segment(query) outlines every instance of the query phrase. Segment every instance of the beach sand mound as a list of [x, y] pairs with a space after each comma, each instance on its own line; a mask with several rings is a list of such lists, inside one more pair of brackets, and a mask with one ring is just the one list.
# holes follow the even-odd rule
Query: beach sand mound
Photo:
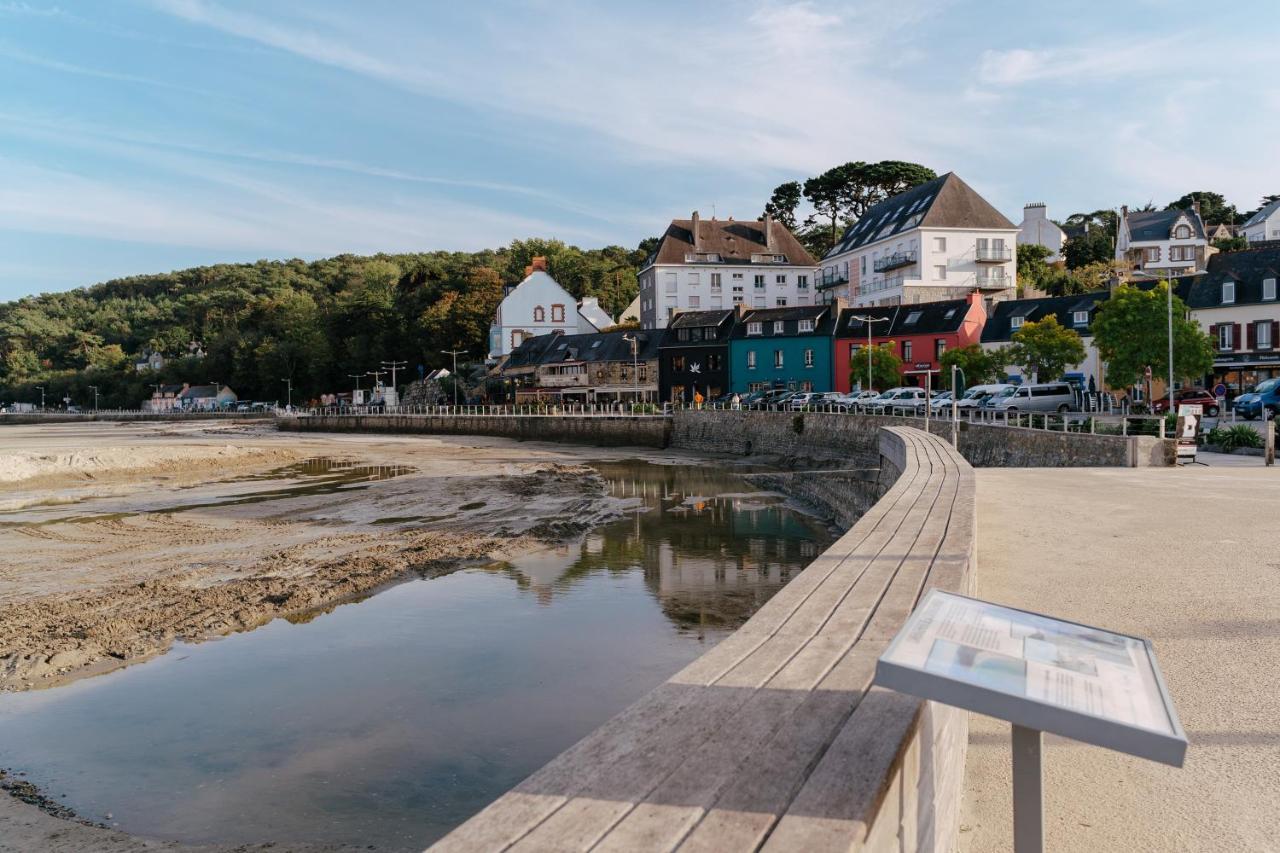
[[119, 474], [130, 475], [142, 472], [181, 472], [197, 470], [207, 474], [226, 468], [283, 462], [296, 458], [297, 453], [289, 449], [230, 445], [157, 445], [153, 446], [114, 447], [64, 452], [42, 452], [34, 451], [0, 454], [0, 485], [46, 479], [93, 480]]

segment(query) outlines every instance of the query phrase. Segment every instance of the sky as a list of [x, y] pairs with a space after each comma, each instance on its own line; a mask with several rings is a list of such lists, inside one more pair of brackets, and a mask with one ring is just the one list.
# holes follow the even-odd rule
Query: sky
[[0, 0], [0, 300], [207, 263], [359, 253], [481, 249], [536, 235], [584, 246], [635, 245], [691, 211], [746, 219], [758, 216], [773, 187], [851, 160], [904, 159], [958, 174], [1017, 223], [1024, 202], [1046, 202], [1051, 217], [1151, 201], [1161, 206], [1190, 190], [1218, 190], [1244, 211], [1280, 188], [1280, 88], [1273, 84], [1280, 19], [1272, 0], [1243, 0], [1219, 12], [1199, 2], [1152, 0], [1056, 3], [956, 0], [583, 3], [576, 0], [433, 2], [302, 0]]

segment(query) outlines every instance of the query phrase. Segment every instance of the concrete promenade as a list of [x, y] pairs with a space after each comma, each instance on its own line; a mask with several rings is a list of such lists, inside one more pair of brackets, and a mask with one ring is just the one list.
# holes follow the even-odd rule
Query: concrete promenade
[[[1046, 736], [1045, 773], [1046, 848], [1055, 851], [1280, 851], [1280, 468], [1264, 469], [1257, 457], [1219, 457], [1222, 466], [1163, 469], [977, 470], [979, 530], [977, 596], [1151, 638], [1190, 743], [1185, 768], [1175, 769]], [[959, 849], [978, 853], [1011, 850], [1009, 725], [972, 714]]]

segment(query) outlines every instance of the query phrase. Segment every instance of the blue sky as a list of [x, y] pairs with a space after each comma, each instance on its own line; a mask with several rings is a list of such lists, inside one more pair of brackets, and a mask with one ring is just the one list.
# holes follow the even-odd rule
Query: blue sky
[[585, 246], [634, 243], [693, 210], [753, 219], [776, 184], [849, 160], [906, 159], [957, 172], [1017, 222], [1023, 202], [1043, 200], [1058, 219], [1075, 211], [1170, 200], [1192, 189], [1216, 189], [1244, 210], [1280, 188], [1280, 88], [1273, 85], [1280, 19], [1271, 0], [1234, 3], [1220, 13], [1200, 2], [867, 2], [579, 3], [572, 0], [465, 3], [192, 0], [0, 1], [0, 300], [203, 263], [385, 251], [472, 250], [527, 236], [556, 237]]

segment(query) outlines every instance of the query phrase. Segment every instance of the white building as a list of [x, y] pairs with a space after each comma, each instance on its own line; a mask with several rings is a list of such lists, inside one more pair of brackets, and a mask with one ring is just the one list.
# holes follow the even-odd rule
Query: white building
[[701, 220], [696, 210], [689, 220], [672, 220], [657, 248], [639, 274], [641, 327], [646, 328], [665, 328], [674, 313], [685, 310], [730, 309], [739, 304], [749, 308], [767, 308], [816, 304], [814, 259], [787, 228], [766, 216], [763, 221]]
[[1208, 240], [1197, 202], [1191, 209], [1131, 212], [1122, 206], [1115, 252], [1116, 259], [1128, 261], [1138, 269], [1164, 274], [1169, 273], [1176, 275], [1204, 268], [1209, 254]]
[[1280, 240], [1280, 198], [1265, 205], [1244, 223], [1239, 232], [1250, 243], [1272, 240]]
[[1212, 255], [1204, 274], [1192, 277], [1186, 299], [1192, 317], [1212, 339], [1214, 350], [1214, 374], [1208, 385], [1221, 382], [1228, 386], [1233, 396], [1267, 379], [1280, 376], [1280, 247], [1273, 246]]
[[[997, 303], [988, 317], [982, 331], [980, 347], [987, 351], [993, 351], [1009, 346], [1015, 333], [1027, 323], [1040, 321], [1054, 316], [1062, 327], [1075, 330], [1081, 337], [1086, 354], [1085, 360], [1079, 364], [1068, 366], [1064, 374], [1079, 374], [1081, 384], [1088, 389], [1091, 379], [1095, 390], [1104, 388], [1104, 372], [1091, 329], [1099, 307], [1109, 296], [1109, 291], [1103, 290], [1080, 295], [1009, 300]], [[1017, 365], [1005, 365], [1003, 377], [1020, 377], [1026, 381], [1031, 381]], [[1061, 377], [1042, 377], [1039, 381], [1055, 381]]]
[[824, 302], [843, 297], [856, 306], [909, 304], [965, 298], [976, 289], [991, 301], [1010, 298], [1016, 293], [1016, 254], [1014, 249], [1019, 229], [952, 172], [872, 206], [858, 221], [849, 227], [821, 263], [821, 285]]
[[1024, 213], [1017, 238], [1017, 245], [1039, 245], [1048, 249], [1051, 253], [1046, 259], [1046, 263], [1055, 263], [1062, 258], [1062, 248], [1067, 238], [1062, 228], [1047, 217], [1047, 206], [1043, 203], [1032, 203], [1024, 206]]
[[584, 298], [580, 304], [546, 272], [546, 258], [535, 256], [522, 282], [509, 291], [499, 305], [489, 333], [489, 358], [495, 360], [510, 354], [526, 338], [560, 332], [567, 334], [582, 334], [600, 331], [614, 324], [612, 318], [600, 307], [595, 297]]

